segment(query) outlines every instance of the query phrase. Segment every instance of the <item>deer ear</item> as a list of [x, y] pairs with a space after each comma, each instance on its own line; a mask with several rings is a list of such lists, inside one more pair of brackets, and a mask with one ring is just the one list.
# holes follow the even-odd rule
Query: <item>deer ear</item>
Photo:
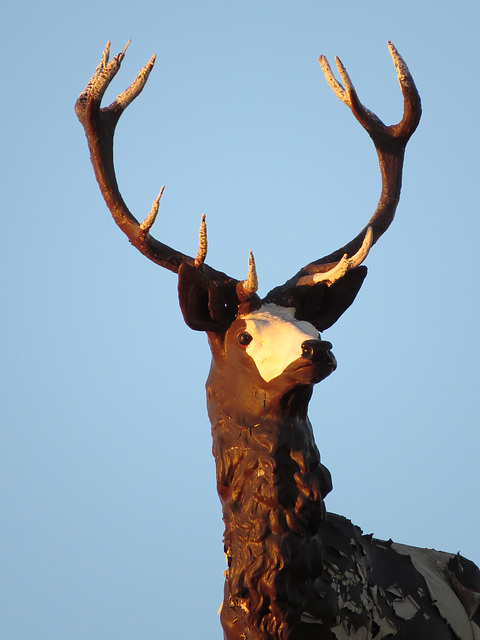
[[326, 289], [323, 295], [320, 317], [314, 320], [309, 320], [321, 331], [327, 329], [335, 323], [344, 312], [348, 309], [355, 299], [360, 289], [367, 274], [367, 268], [364, 266], [360, 266], [346, 273], [343, 277]]
[[295, 317], [300, 320], [305, 320], [313, 324], [319, 331], [323, 331], [333, 325], [353, 302], [367, 274], [367, 267], [360, 266], [351, 270], [329, 287], [323, 282], [311, 285], [302, 285], [292, 286], [286, 289], [278, 288], [269, 293], [266, 298], [266, 302], [273, 302], [282, 306], [295, 308]]
[[202, 270], [183, 262], [179, 269], [178, 289], [180, 306], [185, 322], [191, 329], [199, 331], [208, 331], [216, 333], [221, 333], [226, 331], [233, 320], [235, 316], [228, 312], [222, 289], [204, 274]]

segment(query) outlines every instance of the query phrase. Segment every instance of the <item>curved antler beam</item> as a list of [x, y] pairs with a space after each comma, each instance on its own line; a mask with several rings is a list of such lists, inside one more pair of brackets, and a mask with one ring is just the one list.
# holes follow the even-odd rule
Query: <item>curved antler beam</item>
[[[404, 111], [402, 119], [398, 124], [387, 126], [372, 112], [363, 106], [343, 64], [337, 56], [336, 65], [344, 86], [334, 76], [327, 60], [324, 56], [320, 56], [319, 61], [326, 79], [335, 94], [351, 111], [373, 140], [378, 155], [382, 181], [381, 193], [376, 210], [366, 225], [355, 238], [339, 249], [305, 266], [281, 288], [290, 287], [296, 284], [313, 284], [321, 279], [318, 274], [335, 269], [339, 262], [357, 253], [364, 244], [368, 229], [371, 228], [372, 238], [369, 246], [373, 246], [388, 228], [393, 220], [400, 196], [402, 177], [403, 162], [406, 144], [418, 126], [421, 115], [421, 101], [410, 71], [393, 44], [389, 40], [388, 45], [397, 73], [398, 79], [404, 100]], [[309, 277], [316, 274], [315, 278]]]
[[155, 239], [149, 232], [155, 221], [164, 187], [154, 201], [151, 211], [141, 224], [128, 208], [120, 192], [115, 174], [113, 154], [113, 140], [116, 126], [122, 113], [144, 88], [155, 62], [155, 54], [139, 72], [133, 82], [107, 107], [101, 108], [101, 102], [106, 90], [119, 70], [129, 45], [129, 41], [123, 51], [109, 60], [110, 42], [106, 44], [101, 60], [88, 84], [77, 100], [75, 107], [76, 114], [84, 128], [88, 143], [94, 172], [102, 194], [115, 222], [127, 236], [133, 246], [149, 259], [173, 272], [178, 273], [180, 266], [184, 263], [201, 268], [210, 279], [219, 283], [231, 283], [232, 279], [225, 274], [215, 270], [204, 263], [206, 252], [206, 235], [204, 217], [200, 234], [200, 247], [195, 259]]

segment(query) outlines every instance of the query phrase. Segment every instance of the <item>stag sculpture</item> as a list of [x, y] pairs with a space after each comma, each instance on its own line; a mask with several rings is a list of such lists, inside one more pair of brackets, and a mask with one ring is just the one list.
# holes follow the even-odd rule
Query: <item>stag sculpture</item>
[[287, 282], [260, 298], [257, 293], [257, 278], [252, 254], [246, 280], [237, 280], [205, 264], [207, 244], [205, 218], [201, 222], [198, 254], [192, 258], [155, 239], [150, 232], [159, 208], [161, 191], [145, 221], [139, 223], [126, 206], [116, 181], [113, 158], [114, 131], [121, 114], [143, 89], [154, 64], [154, 56], [133, 81], [107, 108], [100, 107], [103, 94], [118, 71], [127, 49], [110, 60], [108, 43], [96, 71], [76, 103], [76, 113], [85, 130], [96, 178], [111, 215], [133, 245], [150, 260], [178, 274], [179, 301], [185, 321], [193, 330], [206, 331], [212, 354], [211, 368], [206, 385], [208, 410], [212, 431], [217, 483], [225, 523], [224, 546], [227, 562], [221, 622], [226, 640], [323, 640], [395, 638], [399, 640], [478, 640], [480, 636], [480, 575], [474, 564], [460, 556], [381, 541], [365, 535], [346, 518], [325, 512], [324, 499], [332, 487], [329, 471], [322, 465], [306, 410], [315, 385], [337, 368], [331, 345], [318, 333], [330, 328], [354, 300], [368, 271], [362, 264], [370, 249], [392, 222], [400, 195], [405, 146], [419, 123], [421, 112], [420, 98], [409, 70], [392, 44], [388, 43], [405, 103], [402, 122], [388, 127], [362, 105], [342, 63], [335, 59], [342, 83], [336, 80], [324, 56], [319, 60], [330, 87], [370, 135], [378, 155], [382, 181], [380, 200], [371, 219], [355, 238], [333, 253], [309, 263]]

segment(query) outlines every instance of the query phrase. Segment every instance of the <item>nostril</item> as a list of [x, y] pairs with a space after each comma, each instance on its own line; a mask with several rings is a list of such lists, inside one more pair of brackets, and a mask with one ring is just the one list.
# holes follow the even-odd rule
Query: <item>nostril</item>
[[308, 340], [303, 342], [301, 346], [302, 352], [302, 357], [306, 358], [307, 359], [313, 359], [314, 353], [314, 343], [318, 342], [316, 341], [308, 341]]

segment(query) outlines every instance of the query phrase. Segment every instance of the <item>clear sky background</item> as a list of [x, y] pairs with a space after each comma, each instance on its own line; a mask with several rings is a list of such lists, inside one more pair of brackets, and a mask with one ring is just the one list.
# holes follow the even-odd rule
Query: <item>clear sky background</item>
[[143, 219], [162, 184], [167, 184], [154, 234], [185, 253], [195, 254], [200, 215], [207, 213], [210, 264], [240, 279], [245, 276], [249, 249], [255, 251], [262, 294], [286, 280], [304, 264], [337, 248], [359, 232], [376, 207], [380, 186], [376, 156], [370, 139], [325, 83], [317, 59], [320, 53], [343, 58], [363, 102], [389, 124], [401, 118], [402, 100], [386, 42], [391, 38], [408, 63], [423, 99], [424, 118], [407, 151], [402, 198], [395, 223], [367, 259], [369, 275], [353, 307], [324, 336], [333, 342], [339, 370], [316, 389], [310, 408], [318, 446], [335, 483], [326, 505], [380, 538], [456, 552], [479, 562], [479, 316], [478, 269], [479, 207], [479, 3], [407, 0], [403, 1], [175, 1], [41, 2], [18, 0], [2, 7], [1, 70], [1, 246], [0, 637], [6, 640], [142, 640], [222, 637], [216, 612], [221, 601], [224, 564], [220, 513], [203, 388], [210, 361], [206, 337], [185, 327], [177, 304], [176, 277], [140, 256], [113, 223], [95, 184], [83, 132], [72, 107], [98, 62], [107, 39], [116, 54], [131, 37], [132, 44], [110, 96], [126, 87], [154, 51], [159, 57], [145, 90], [122, 118], [116, 137], [116, 167], [123, 195], [136, 216]]

